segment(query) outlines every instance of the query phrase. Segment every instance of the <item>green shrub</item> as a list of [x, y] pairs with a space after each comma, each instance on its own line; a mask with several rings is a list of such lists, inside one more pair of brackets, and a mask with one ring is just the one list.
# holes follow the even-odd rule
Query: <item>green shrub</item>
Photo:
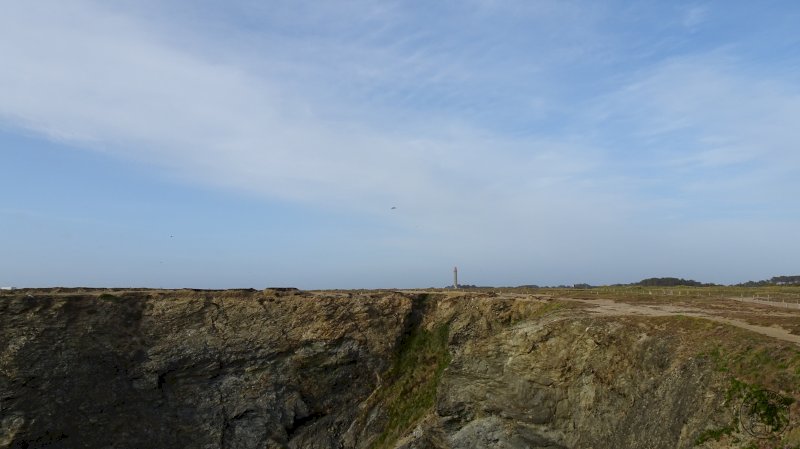
[[429, 331], [422, 328], [416, 328], [401, 346], [393, 365], [387, 373], [387, 385], [379, 390], [377, 399], [387, 413], [387, 422], [383, 432], [371, 447], [376, 448], [388, 447], [405, 433], [433, 407], [441, 375], [450, 362], [450, 357], [447, 345], [450, 326], [443, 324]]

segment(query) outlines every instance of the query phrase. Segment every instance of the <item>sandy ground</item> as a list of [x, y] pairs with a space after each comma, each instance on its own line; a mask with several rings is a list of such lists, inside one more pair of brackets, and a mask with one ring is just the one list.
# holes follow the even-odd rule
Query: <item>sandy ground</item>
[[[591, 313], [606, 316], [651, 316], [655, 317], [672, 316], [686, 316], [702, 318], [734, 326], [800, 346], [800, 335], [794, 334], [776, 324], [770, 325], [759, 325], [722, 315], [732, 312], [740, 314], [757, 316], [761, 318], [770, 317], [788, 319], [796, 318], [800, 322], [800, 311], [793, 303], [787, 308], [785, 303], [764, 301], [753, 298], [714, 298], [711, 302], [697, 303], [704, 307], [697, 307], [681, 302], [674, 304], [633, 304], [606, 298], [584, 299], [545, 295], [534, 295], [503, 292], [501, 296], [510, 297], [525, 298], [533, 300], [549, 300], [553, 299], [576, 302], [589, 306], [586, 310]], [[450, 291], [445, 294], [451, 296], [461, 296], [466, 293], [458, 291]]]
[[[605, 316], [653, 316], [657, 317], [664, 316], [674, 316], [681, 315], [702, 318], [731, 325], [764, 335], [774, 338], [793, 343], [800, 346], [800, 335], [792, 334], [787, 330], [776, 325], [770, 326], [755, 325], [739, 320], [713, 314], [712, 311], [698, 308], [694, 308], [684, 305], [654, 305], [644, 304], [640, 305], [614, 301], [609, 299], [588, 299], [558, 298], [559, 300], [576, 301], [591, 306], [588, 310], [593, 313]], [[744, 302], [752, 302], [745, 299]]]
[[773, 301], [761, 299], [750, 297], [728, 297], [727, 299], [734, 301], [741, 302], [764, 305], [783, 309], [792, 310], [800, 310], [800, 302], [789, 302]]

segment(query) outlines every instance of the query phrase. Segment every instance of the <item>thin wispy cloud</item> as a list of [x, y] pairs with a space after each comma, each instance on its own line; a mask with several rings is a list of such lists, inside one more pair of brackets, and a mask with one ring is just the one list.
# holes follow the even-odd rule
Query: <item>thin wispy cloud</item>
[[723, 54], [714, 53], [670, 59], [647, 70], [623, 88], [599, 100], [603, 117], [633, 130], [633, 140], [643, 144], [641, 160], [643, 167], [657, 168], [685, 182], [673, 182], [677, 189], [691, 187], [695, 194], [703, 194], [702, 185], [714, 186], [708, 200], [719, 200], [722, 194], [731, 202], [757, 204], [759, 208], [782, 209], [785, 197], [798, 193], [793, 173], [800, 164], [800, 155], [795, 149], [800, 143], [800, 132], [791, 124], [800, 111], [800, 90], [797, 86], [778, 79], [759, 78], [750, 73], [741, 61]]
[[[783, 200], [800, 192], [791, 174], [800, 163], [795, 149], [800, 140], [792, 119], [800, 112], [798, 85], [782, 74], [781, 65], [753, 70], [746, 42], [727, 39], [688, 45], [718, 17], [712, 5], [686, 4], [647, 12], [611, 2], [474, 2], [468, 5], [392, 2], [234, 2], [226, 4], [167, 2], [43, 2], [28, 4], [4, 2], [0, 25], [0, 124], [117, 159], [143, 163], [167, 177], [184, 183], [292, 203], [316, 210], [342, 211], [395, 226], [403, 232], [380, 243], [414, 254], [437, 253], [430, 263], [441, 263], [445, 252], [472, 263], [505, 257], [553, 279], [569, 270], [579, 252], [584, 280], [598, 281], [649, 267], [638, 248], [670, 228], [702, 249], [704, 221], [712, 220], [735, 240], [754, 216], [781, 209]], [[615, 252], [619, 266], [592, 270], [610, 252]], [[783, 230], [785, 214], [766, 221]], [[657, 33], [650, 33], [652, 17], [660, 17]], [[505, 283], [525, 276], [519, 273], [502, 277]], [[386, 216], [390, 206], [399, 212]]]
[[704, 22], [706, 20], [708, 12], [708, 8], [705, 6], [690, 6], [686, 11], [683, 20], [683, 25], [688, 28], [693, 29]]
[[[417, 136], [413, 125], [384, 134], [387, 124], [371, 127], [351, 118], [342, 122], [330, 116], [331, 104], [317, 105], [294, 84], [259, 73], [250, 73], [235, 65], [218, 64], [161, 42], [139, 21], [85, 4], [81, 8], [52, 5], [37, 12], [21, 7], [16, 18], [11, 13], [3, 27], [9, 36], [4, 54], [18, 70], [3, 73], [2, 114], [11, 122], [54, 138], [77, 142], [99, 150], [117, 152], [124, 157], [143, 158], [202, 180], [279, 196], [316, 201], [342, 200], [344, 207], [360, 208], [365, 200], [413, 202], [429, 198], [452, 204], [451, 183], [483, 185], [484, 169], [498, 165], [496, 172], [536, 163], [536, 167], [575, 172], [572, 163], [560, 161], [559, 154], [546, 147], [526, 147], [527, 155], [503, 156], [520, 143], [465, 127], [461, 121], [438, 120], [441, 129], [422, 128]], [[419, 67], [431, 62], [408, 62], [401, 57], [405, 66]], [[381, 84], [390, 84], [398, 79], [393, 74]], [[344, 99], [337, 104], [345, 110], [350, 106]], [[398, 182], [399, 173], [409, 182]]]

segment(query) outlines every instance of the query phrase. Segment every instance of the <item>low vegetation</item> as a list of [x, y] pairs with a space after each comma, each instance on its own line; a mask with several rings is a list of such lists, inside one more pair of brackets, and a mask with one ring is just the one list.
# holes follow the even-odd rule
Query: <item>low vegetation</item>
[[707, 430], [700, 434], [695, 441], [695, 445], [701, 445], [708, 441], [719, 441], [723, 436], [728, 435], [734, 432], [735, 428], [733, 425], [728, 425], [720, 428]]
[[[722, 427], [705, 430], [696, 438], [695, 444], [699, 446], [709, 441], [718, 441], [728, 436], [738, 442], [738, 437], [757, 438], [763, 446], [753, 445], [744, 447], [767, 447], [794, 448], [795, 438], [787, 438], [783, 431], [789, 423], [792, 407], [800, 393], [800, 351], [790, 346], [756, 336], [731, 326], [714, 324], [704, 320], [686, 318], [682, 324], [695, 327], [705, 337], [696, 339], [705, 350], [699, 355], [710, 362], [716, 371], [726, 373], [730, 383], [725, 396], [725, 402], [732, 412], [730, 422]], [[755, 435], [746, 427], [756, 422], [762, 434]], [[705, 331], [697, 328], [706, 326]]]
[[439, 381], [444, 370], [450, 364], [450, 357], [447, 346], [449, 331], [448, 325], [444, 324], [429, 330], [420, 327], [414, 330], [402, 345], [392, 367], [386, 375], [386, 384], [377, 393], [376, 401], [382, 404], [387, 415], [387, 422], [383, 432], [376, 440], [372, 447], [377, 448], [391, 447], [394, 442], [430, 411], [434, 404]]
[[734, 379], [731, 382], [731, 386], [727, 394], [727, 399], [737, 398], [743, 401], [741, 413], [756, 416], [768, 429], [772, 429], [776, 431], [783, 429], [789, 422], [789, 407], [795, 402], [794, 398], [779, 394], [758, 385], [753, 385]]

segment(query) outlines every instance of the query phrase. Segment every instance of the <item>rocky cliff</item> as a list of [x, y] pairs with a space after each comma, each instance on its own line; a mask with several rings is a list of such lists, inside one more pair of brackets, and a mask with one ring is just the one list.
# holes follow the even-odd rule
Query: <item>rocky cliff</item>
[[45, 290], [5, 293], [0, 299], [0, 447], [27, 448], [393, 448], [607, 448], [800, 447], [796, 399], [800, 393], [800, 352], [796, 346], [702, 319], [683, 317], [596, 316], [580, 304], [522, 295], [375, 292], [223, 291], [146, 291]]

